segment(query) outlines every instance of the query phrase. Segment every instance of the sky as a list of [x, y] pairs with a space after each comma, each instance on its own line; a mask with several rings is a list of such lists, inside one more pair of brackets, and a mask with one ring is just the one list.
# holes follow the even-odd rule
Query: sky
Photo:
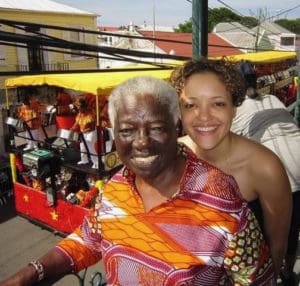
[[[192, 15], [192, 0], [54, 0], [57, 2], [97, 14], [101, 15], [98, 20], [98, 24], [104, 26], [114, 26], [129, 25], [131, 22], [135, 25], [141, 25], [145, 23], [148, 25], [164, 26], [177, 27], [179, 23], [183, 23], [189, 19]], [[283, 18], [293, 19], [300, 18], [300, 5], [299, 0], [252, 0], [248, 1], [242, 0], [209, 0], [208, 3], [209, 8], [214, 8], [225, 7], [230, 9], [234, 12], [243, 16], [252, 16], [254, 17], [259, 15], [259, 11], [263, 11], [267, 17], [274, 17], [274, 19]]]

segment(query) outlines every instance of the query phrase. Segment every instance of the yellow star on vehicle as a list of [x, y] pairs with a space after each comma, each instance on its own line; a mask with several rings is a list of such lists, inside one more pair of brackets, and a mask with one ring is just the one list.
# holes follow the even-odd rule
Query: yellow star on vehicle
[[57, 215], [56, 211], [51, 211], [53, 212], [50, 212], [52, 219], [56, 221], [58, 220], [58, 213]]
[[29, 198], [27, 194], [26, 193], [23, 197], [23, 200], [26, 202], [30, 201], [29, 200]]

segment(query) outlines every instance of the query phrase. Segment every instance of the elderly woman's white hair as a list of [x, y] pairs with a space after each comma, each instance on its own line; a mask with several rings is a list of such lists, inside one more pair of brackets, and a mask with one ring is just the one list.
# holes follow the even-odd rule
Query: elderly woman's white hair
[[137, 97], [145, 94], [153, 96], [161, 105], [167, 106], [170, 114], [173, 117], [175, 125], [177, 123], [180, 117], [180, 113], [177, 93], [175, 89], [168, 83], [164, 80], [149, 76], [138, 76], [127, 80], [119, 85], [114, 89], [109, 97], [108, 108], [108, 112], [110, 120], [113, 128], [114, 126], [118, 109], [123, 104], [123, 100], [127, 101]]

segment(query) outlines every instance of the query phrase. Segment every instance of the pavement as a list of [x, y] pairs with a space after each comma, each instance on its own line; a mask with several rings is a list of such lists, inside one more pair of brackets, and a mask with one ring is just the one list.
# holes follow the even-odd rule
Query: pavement
[[[42, 256], [45, 252], [62, 239], [61, 235], [46, 229], [41, 226], [34, 223], [16, 213], [12, 199], [10, 199], [6, 205], [0, 205], [0, 271], [0, 280], [1, 280], [16, 272], [20, 268], [25, 265], [30, 261]], [[71, 285], [78, 286], [101, 285], [96, 283], [95, 283], [98, 276], [97, 272], [104, 274], [102, 263], [101, 262], [89, 268], [88, 268], [84, 277], [84, 271], [79, 274], [86, 279], [83, 280], [74, 275], [69, 275], [57, 282], [53, 283], [43, 283], [38, 285], [70, 286]], [[294, 270], [297, 275], [297, 286], [300, 278], [300, 250], [299, 248], [297, 261]]]
[[[29, 262], [41, 256], [59, 241], [63, 238], [63, 236], [52, 231], [46, 229], [39, 225], [35, 224], [27, 219], [17, 214], [12, 199], [5, 205], [0, 205], [0, 281], [14, 273]], [[102, 264], [101, 262], [87, 269], [85, 276], [83, 271], [79, 274], [86, 279], [83, 280], [74, 275], [69, 275], [54, 283], [41, 283], [38, 285], [73, 286], [101, 285], [95, 283], [99, 277], [97, 272], [104, 273]], [[94, 284], [91, 283], [92, 280]]]

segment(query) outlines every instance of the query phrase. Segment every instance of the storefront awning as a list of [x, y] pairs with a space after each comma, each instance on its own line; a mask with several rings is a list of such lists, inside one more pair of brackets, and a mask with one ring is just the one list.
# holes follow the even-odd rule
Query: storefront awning
[[[76, 73], [54, 74], [46, 74], [16, 77], [7, 79], [5, 83], [6, 88], [13, 88], [25, 86], [41, 86], [43, 85], [56, 86], [83, 92], [91, 93], [97, 95], [108, 95], [115, 86], [132, 77], [142, 75], [147, 75], [157, 77], [163, 79], [168, 79], [173, 69], [144, 69], [137, 70], [135, 65], [123, 71], [102, 71], [91, 73]], [[296, 52], [266, 51], [268, 52], [262, 52], [236, 55], [227, 57], [230, 60], [235, 61], [239, 61], [242, 59], [248, 60], [254, 63], [258, 63], [262, 64], [267, 63], [273, 63], [296, 58]], [[182, 62], [173, 62], [174, 66], [181, 64]]]
[[108, 95], [115, 86], [128, 79], [137, 76], [146, 75], [164, 79], [168, 79], [173, 69], [164, 70], [160, 69], [154, 70], [135, 70], [129, 69], [125, 71], [85, 73], [47, 74], [27, 76], [23, 76], [6, 79], [5, 84], [6, 88], [13, 88], [25, 86], [41, 86], [43, 85], [56, 86], [97, 95]]

